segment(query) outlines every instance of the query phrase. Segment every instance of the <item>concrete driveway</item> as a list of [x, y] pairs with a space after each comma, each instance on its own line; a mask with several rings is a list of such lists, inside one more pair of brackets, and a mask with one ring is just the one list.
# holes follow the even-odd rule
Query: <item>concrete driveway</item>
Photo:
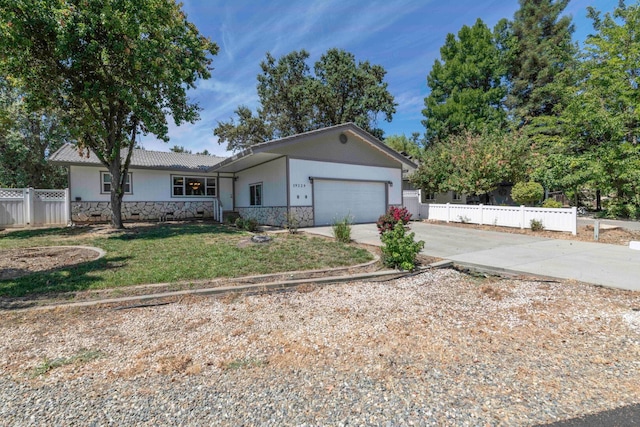
[[[624, 246], [566, 240], [541, 238], [525, 235], [487, 231], [417, 222], [413, 222], [410, 229], [416, 233], [416, 240], [422, 240], [426, 242], [423, 254], [451, 260], [458, 264], [507, 272], [529, 274], [564, 279], [574, 279], [583, 282], [617, 288], [640, 291], [640, 251], [632, 250]], [[352, 238], [358, 242], [380, 246], [381, 244], [375, 224], [357, 224], [352, 227]], [[332, 236], [332, 227], [314, 227], [301, 230], [321, 235]]]

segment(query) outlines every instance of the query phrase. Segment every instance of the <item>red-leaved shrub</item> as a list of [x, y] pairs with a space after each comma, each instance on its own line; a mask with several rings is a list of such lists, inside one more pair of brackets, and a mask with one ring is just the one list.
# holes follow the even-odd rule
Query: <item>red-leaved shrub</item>
[[399, 208], [400, 207], [391, 206], [385, 214], [380, 216], [376, 224], [380, 234], [382, 234], [387, 231], [392, 230], [397, 223], [401, 222], [406, 225], [410, 220], [412, 215], [408, 211], [405, 207]]

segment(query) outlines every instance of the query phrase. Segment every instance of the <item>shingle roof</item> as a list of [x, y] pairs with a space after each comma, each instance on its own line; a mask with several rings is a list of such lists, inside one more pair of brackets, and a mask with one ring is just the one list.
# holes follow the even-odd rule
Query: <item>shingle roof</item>
[[[138, 149], [134, 149], [131, 160], [130, 167], [134, 168], [178, 170], [184, 170], [205, 172], [215, 165], [226, 159], [224, 157], [168, 152], [162, 152]], [[101, 164], [98, 158], [92, 151], [88, 157], [79, 155], [77, 148], [70, 144], [66, 144], [49, 157], [49, 161], [55, 164], [66, 165], [97, 165]], [[126, 149], [122, 151], [123, 160], [125, 158], [127, 151]]]

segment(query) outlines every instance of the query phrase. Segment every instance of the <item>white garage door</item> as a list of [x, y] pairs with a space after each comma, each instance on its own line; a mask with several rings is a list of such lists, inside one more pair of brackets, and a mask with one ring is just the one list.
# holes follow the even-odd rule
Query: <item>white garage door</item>
[[354, 223], [376, 222], [380, 215], [384, 214], [386, 207], [386, 184], [381, 182], [344, 181], [338, 180], [323, 180], [315, 178], [313, 183], [314, 187], [314, 221], [316, 226], [329, 225], [333, 224], [336, 219], [341, 219], [349, 215]]

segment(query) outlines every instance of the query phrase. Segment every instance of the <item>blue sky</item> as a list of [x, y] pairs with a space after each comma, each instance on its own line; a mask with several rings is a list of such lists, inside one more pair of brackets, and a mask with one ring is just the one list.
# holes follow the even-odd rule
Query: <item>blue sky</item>
[[[306, 49], [310, 54], [310, 66], [328, 49], [335, 47], [347, 50], [355, 55], [357, 61], [369, 61], [383, 66], [387, 71], [386, 81], [398, 105], [392, 123], [387, 123], [381, 116], [378, 123], [387, 135], [417, 132], [424, 133], [421, 110], [427, 93], [426, 78], [448, 33], [457, 33], [463, 25], [472, 25], [478, 17], [492, 28], [501, 18], [512, 18], [518, 7], [517, 0], [298, 0], [183, 0], [188, 19], [205, 35], [218, 44], [220, 51], [213, 59], [212, 78], [199, 82], [197, 89], [190, 91], [190, 97], [203, 108], [200, 121], [178, 127], [170, 125], [169, 144], [156, 140], [152, 135], [141, 137], [142, 147], [151, 150], [168, 151], [171, 146], [180, 145], [195, 152], [206, 149], [213, 154], [224, 156], [231, 155], [212, 133], [218, 122], [230, 120], [237, 105], [244, 104], [254, 109], [258, 104], [256, 81], [260, 63], [268, 51], [277, 58], [294, 50]], [[603, 12], [612, 11], [618, 0], [572, 0], [564, 12], [572, 17], [575, 27], [574, 40], [581, 42], [592, 30], [591, 21], [586, 18], [586, 8], [590, 5]]]

